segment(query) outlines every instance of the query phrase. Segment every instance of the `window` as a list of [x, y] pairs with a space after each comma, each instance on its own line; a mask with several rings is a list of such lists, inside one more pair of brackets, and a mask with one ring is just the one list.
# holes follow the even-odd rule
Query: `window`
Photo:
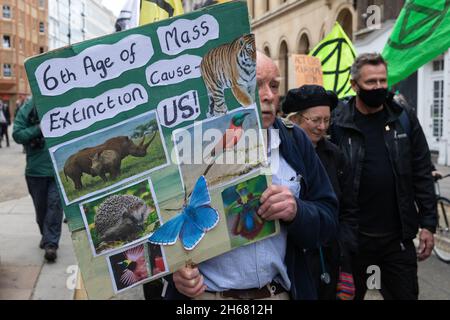
[[45, 8], [45, 0], [39, 0], [39, 8]]
[[45, 31], [45, 29], [44, 22], [39, 22], [39, 32], [44, 33]]
[[433, 61], [433, 72], [443, 71], [444, 69], [444, 59], [441, 55], [441, 57]]
[[438, 138], [442, 137], [443, 129], [443, 112], [444, 94], [443, 96], [444, 88], [444, 80], [437, 80], [433, 82], [433, 102], [432, 107], [433, 129], [433, 136]]
[[266, 9], [265, 7], [266, 11], [268, 11], [270, 10], [270, 0], [266, 0]]
[[351, 11], [348, 9], [344, 9], [339, 12], [337, 19], [338, 24], [339, 23], [347, 35], [350, 39], [350, 41], [353, 37], [353, 17]]
[[289, 86], [288, 82], [289, 76], [289, 52], [288, 47], [286, 41], [282, 41], [281, 46], [280, 44], [279, 58], [280, 64], [279, 68], [281, 73], [281, 78], [283, 79], [281, 82], [280, 90], [280, 94], [284, 95], [287, 93]]
[[304, 32], [300, 38], [298, 50], [299, 55], [300, 54], [309, 54], [310, 48], [310, 44], [308, 36]]
[[267, 46], [264, 47], [264, 52], [266, 56], [271, 57], [270, 48]]
[[39, 49], [39, 53], [41, 54], [45, 52], [44, 47], [40, 47]]
[[254, 20], [255, 16], [255, 0], [252, 0], [251, 3], [251, 16]]
[[3, 64], [3, 73], [4, 77], [11, 77], [12, 75], [11, 68], [11, 64]]
[[9, 35], [3, 35], [3, 48], [11, 48], [11, 39]]
[[11, 9], [9, 5], [3, 5], [3, 18], [10, 19], [11, 17]]

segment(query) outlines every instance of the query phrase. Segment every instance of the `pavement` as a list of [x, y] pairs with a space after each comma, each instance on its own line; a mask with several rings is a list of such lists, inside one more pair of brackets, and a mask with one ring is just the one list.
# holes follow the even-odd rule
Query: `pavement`
[[[44, 251], [38, 248], [40, 237], [39, 230], [35, 220], [34, 209], [31, 198], [28, 194], [26, 183], [24, 178], [25, 156], [22, 152], [22, 146], [12, 142], [10, 148], [0, 148], [0, 300], [63, 300], [82, 299], [84, 295], [76, 295], [76, 290], [71, 285], [74, 278], [74, 272], [77, 268], [77, 260], [74, 254], [70, 233], [66, 224], [62, 224], [62, 232], [57, 262], [48, 264], [43, 257]], [[450, 266], [439, 261], [433, 256], [425, 262], [419, 263], [419, 283], [421, 290], [420, 299], [439, 299], [450, 300]], [[142, 287], [138, 286], [115, 296], [113, 300], [143, 300]], [[450, 197], [450, 178], [441, 182], [441, 193]], [[369, 301], [382, 299], [377, 291], [369, 291], [366, 297]], [[443, 173], [450, 173], [450, 167], [436, 166]]]
[[34, 218], [34, 209], [31, 198], [27, 196], [21, 198], [0, 203], [0, 242], [2, 247], [0, 253], [0, 299], [33, 299], [37, 300], [48, 299], [55, 299], [68, 300], [73, 298], [74, 291], [67, 289], [66, 284], [69, 274], [65, 273], [69, 266], [77, 264], [73, 251], [70, 236], [67, 225], [63, 225], [63, 231], [58, 252], [58, 258], [56, 263], [47, 263], [43, 257], [44, 251], [39, 248], [40, 234]]
[[11, 147], [6, 149], [4, 141], [0, 153], [0, 283], [0, 299], [16, 300], [21, 299], [44, 300], [73, 300], [74, 291], [67, 288], [66, 284], [70, 274], [66, 272], [75, 268], [68, 267], [77, 265], [67, 224], [62, 225], [62, 235], [56, 263], [47, 263], [43, 257], [44, 251], [38, 247], [41, 238], [35, 218], [34, 208], [31, 198], [28, 194], [26, 183], [24, 178], [25, 156], [22, 152], [22, 146], [11, 142]]
[[[70, 284], [74, 282], [74, 275], [77, 269], [77, 260], [74, 254], [70, 233], [67, 224], [62, 223], [62, 234], [58, 251], [58, 257], [55, 263], [49, 263], [43, 258], [44, 250], [39, 248], [40, 234], [35, 218], [35, 213], [31, 197], [29, 196], [24, 176], [25, 164], [25, 156], [22, 152], [22, 147], [11, 140], [11, 146], [6, 149], [4, 140], [0, 149], [0, 300], [71, 300], [75, 298], [75, 288]], [[131, 299], [140, 300], [144, 299], [141, 287], [136, 287], [116, 296], [112, 299]]]

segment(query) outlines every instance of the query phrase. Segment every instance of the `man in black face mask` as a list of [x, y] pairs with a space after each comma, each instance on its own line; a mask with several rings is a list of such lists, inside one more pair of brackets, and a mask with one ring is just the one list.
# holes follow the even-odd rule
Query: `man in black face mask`
[[[417, 260], [424, 260], [430, 256], [434, 243], [433, 235], [436, 225], [436, 207], [430, 153], [423, 131], [414, 113], [397, 104], [387, 89], [387, 64], [380, 54], [363, 54], [356, 58], [351, 70], [351, 85], [357, 96], [343, 102], [334, 112], [334, 120], [330, 130], [334, 142], [344, 151], [350, 162], [353, 181], [353, 191], [357, 197], [359, 208], [359, 219], [358, 252], [353, 260], [353, 272], [356, 289], [356, 299], [363, 299], [368, 288], [378, 288], [385, 299], [418, 299]], [[412, 240], [416, 237], [419, 228], [419, 246], [417, 249]]]

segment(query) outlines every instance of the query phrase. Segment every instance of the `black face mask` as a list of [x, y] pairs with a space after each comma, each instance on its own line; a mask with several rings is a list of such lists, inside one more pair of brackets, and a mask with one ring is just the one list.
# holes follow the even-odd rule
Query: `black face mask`
[[384, 104], [386, 102], [388, 95], [388, 91], [386, 88], [382, 88], [370, 90], [368, 90], [362, 89], [358, 84], [359, 90], [358, 96], [364, 103], [366, 105], [370, 108], [377, 108]]

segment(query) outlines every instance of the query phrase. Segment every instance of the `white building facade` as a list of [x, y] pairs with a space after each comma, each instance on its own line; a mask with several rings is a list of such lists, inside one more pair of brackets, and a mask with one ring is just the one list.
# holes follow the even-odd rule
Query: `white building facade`
[[49, 0], [49, 49], [51, 50], [93, 38], [109, 34], [114, 32], [114, 25], [116, 18], [110, 10], [101, 5], [99, 0]]
[[90, 39], [110, 34], [116, 31], [114, 26], [117, 18], [111, 11], [100, 4], [100, 0], [85, 0], [86, 5], [85, 8], [85, 14], [86, 18], [85, 23], [86, 39]]
[[430, 148], [433, 151], [438, 151], [438, 163], [442, 165], [450, 165], [450, 50], [449, 50], [431, 62], [419, 69], [418, 74], [418, 102], [417, 111], [418, 117], [422, 126]]

